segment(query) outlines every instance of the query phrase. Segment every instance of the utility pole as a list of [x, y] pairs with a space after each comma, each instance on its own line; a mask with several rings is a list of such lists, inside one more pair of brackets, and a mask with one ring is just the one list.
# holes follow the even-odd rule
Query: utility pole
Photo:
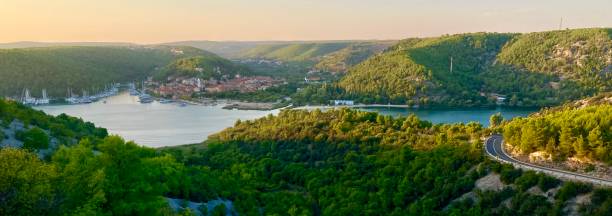
[[450, 71], [452, 75], [453, 72], [453, 58], [451, 55], [451, 64]]
[[559, 30], [562, 30], [563, 21], [563, 17], [561, 17], [559, 25]]

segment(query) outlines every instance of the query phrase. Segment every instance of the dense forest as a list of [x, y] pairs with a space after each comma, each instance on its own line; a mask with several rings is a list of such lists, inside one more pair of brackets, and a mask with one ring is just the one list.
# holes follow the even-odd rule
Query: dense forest
[[[250, 215], [264, 214], [269, 215], [485, 215], [558, 215], [567, 214], [567, 201], [578, 194], [592, 193], [593, 202], [580, 207], [582, 214], [605, 215], [612, 211], [612, 191], [599, 189], [593, 190], [590, 186], [568, 182], [559, 185], [559, 180], [531, 172], [522, 172], [511, 167], [487, 160], [482, 154], [481, 137], [490, 132], [477, 123], [463, 124], [434, 124], [420, 120], [415, 116], [397, 118], [347, 109], [325, 111], [282, 111], [278, 116], [270, 116], [256, 120], [236, 122], [235, 126], [210, 137], [204, 146], [189, 146], [165, 149], [192, 170], [185, 178], [191, 187], [171, 196], [201, 201], [221, 196], [234, 201], [234, 205], [239, 213]], [[515, 185], [499, 191], [481, 190], [475, 187], [476, 180], [494, 173], [499, 175], [503, 184]], [[548, 192], [552, 187], [559, 191], [552, 197], [531, 192], [533, 187]], [[473, 194], [476, 199], [464, 199], [465, 194]], [[199, 174], [196, 170], [206, 170], [206, 175]]]
[[[491, 132], [477, 123], [461, 124], [435, 124], [410, 116], [397, 118], [347, 109], [323, 111], [286, 110], [275, 116], [270, 116], [251, 121], [239, 121], [232, 127], [212, 136], [204, 144], [158, 149], [142, 147], [115, 136], [107, 136], [106, 130], [67, 116], [52, 117], [12, 102], [0, 101], [0, 117], [6, 121], [17, 120], [57, 135], [53, 128], [64, 128], [63, 133], [71, 136], [49, 157], [39, 158], [36, 148], [0, 148], [0, 215], [191, 215], [197, 212], [207, 215], [226, 215], [226, 208], [174, 210], [170, 207], [167, 198], [177, 198], [194, 202], [205, 202], [221, 198], [233, 202], [232, 212], [242, 215], [525, 215], [562, 215], [568, 213], [572, 198], [580, 194], [589, 194], [591, 201], [578, 206], [578, 213], [586, 215], [608, 215], [612, 210], [612, 191], [572, 182], [561, 182], [545, 175], [521, 171], [486, 159], [482, 153], [481, 137]], [[482, 190], [474, 184], [484, 176], [498, 176], [504, 186], [502, 190]]]
[[[101, 47], [57, 47], [13, 49], [0, 49], [0, 95], [7, 96], [20, 96], [25, 88], [29, 88], [34, 96], [39, 97], [42, 89], [46, 89], [51, 97], [65, 97], [69, 88], [77, 94], [83, 91], [103, 90], [104, 86], [114, 82], [128, 82], [142, 80], [155, 72], [156, 68], [164, 66], [176, 58], [191, 56], [200, 54], [204, 51], [195, 48], [187, 47], [174, 47], [162, 46], [142, 47], [138, 46], [122, 47], [105, 46]], [[182, 53], [172, 52], [173, 49], [182, 51]]]
[[380, 52], [381, 52], [389, 46], [391, 45], [391, 42], [387, 43], [380, 42], [378, 43], [355, 43], [337, 51], [328, 54], [321, 57], [314, 67], [319, 70], [337, 73], [343, 73], [347, 71], [351, 67], [365, 60], [371, 56]]
[[51, 140], [64, 145], [71, 145], [75, 144], [82, 139], [98, 140], [107, 136], [107, 130], [103, 128], [97, 128], [92, 123], [86, 122], [80, 119], [63, 114], [56, 117], [48, 115], [43, 112], [32, 109], [18, 103], [0, 99], [0, 143], [0, 147], [6, 147], [4, 141], [11, 138], [7, 132], [11, 131], [15, 131], [14, 137], [22, 143], [24, 148], [34, 150], [53, 148], [58, 147], [52, 145]]
[[587, 99], [578, 107], [573, 103], [557, 108], [542, 111], [527, 118], [518, 118], [511, 121], [503, 126], [504, 136], [507, 142], [516, 147], [522, 152], [526, 154], [538, 151], [544, 151], [551, 155], [554, 160], [564, 160], [573, 156], [604, 162], [612, 166], [612, 94], [607, 93], [593, 98]]
[[197, 77], [205, 80], [212, 79], [220, 80], [222, 78], [232, 78], [236, 75], [248, 75], [251, 71], [246, 67], [236, 64], [231, 61], [218, 56], [212, 53], [202, 51], [202, 54], [195, 56], [178, 59], [165, 66], [153, 75], [156, 80], [164, 80], [169, 77]]
[[611, 37], [608, 29], [578, 29], [570, 30], [521, 34], [479, 33], [452, 35], [431, 38], [417, 38], [402, 40], [382, 53], [371, 57], [348, 70], [348, 74], [332, 88], [338, 89], [329, 95], [320, 95], [324, 91], [310, 90], [327, 99], [352, 99], [362, 103], [375, 103], [414, 104], [424, 106], [487, 106], [499, 103], [495, 99], [500, 95], [506, 98], [502, 105], [511, 106], [549, 106], [610, 90], [611, 82], [612, 59]]
[[381, 50], [391, 45], [395, 41], [324, 41], [320, 42], [306, 42], [280, 43], [260, 44], [251, 48], [242, 50], [236, 58], [245, 59], [249, 58], [262, 59], [277, 60], [289, 62], [308, 62], [317, 63], [322, 61], [326, 61], [320, 69], [327, 69], [326, 65], [335, 65], [344, 62], [348, 64], [354, 64], [358, 63], [356, 60], [360, 61], [372, 54]]

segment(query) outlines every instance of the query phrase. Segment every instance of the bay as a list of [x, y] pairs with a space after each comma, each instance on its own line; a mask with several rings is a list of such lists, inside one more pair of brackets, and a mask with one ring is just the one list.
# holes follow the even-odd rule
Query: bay
[[[145, 104], [139, 104], [137, 96], [131, 96], [126, 92], [91, 104], [39, 106], [35, 108], [52, 115], [66, 114], [84, 119], [93, 123], [97, 126], [107, 128], [110, 134], [120, 135], [127, 140], [132, 140], [141, 145], [152, 147], [172, 146], [202, 142], [210, 135], [232, 126], [238, 120], [251, 120], [271, 114], [277, 114], [279, 110], [264, 111], [246, 110], [230, 110], [222, 109], [222, 105], [209, 106], [197, 105], [189, 105], [182, 107], [175, 103], [163, 104], [156, 102]], [[500, 112], [506, 120], [518, 116], [526, 116], [538, 110], [535, 109], [513, 109], [505, 108], [434, 110], [404, 108], [369, 107], [356, 109], [366, 111], [377, 112], [385, 115], [398, 116], [404, 116], [414, 114], [422, 119], [438, 123], [478, 122], [487, 127], [490, 115]]]
[[63, 113], [80, 118], [93, 123], [97, 126], [107, 128], [110, 134], [120, 135], [127, 140], [132, 140], [141, 145], [152, 147], [171, 146], [203, 142], [210, 135], [232, 126], [238, 119], [247, 120], [259, 118], [271, 114], [276, 114], [279, 110], [265, 111], [243, 110], [230, 110], [222, 109], [222, 105], [211, 106], [195, 105], [189, 105], [182, 107], [175, 103], [163, 104], [156, 102], [145, 104], [139, 104], [137, 96], [131, 96], [127, 93], [123, 93], [105, 99], [106, 103], [102, 100], [94, 103], [74, 105], [60, 105], [40, 106], [34, 107], [52, 115], [58, 115]]

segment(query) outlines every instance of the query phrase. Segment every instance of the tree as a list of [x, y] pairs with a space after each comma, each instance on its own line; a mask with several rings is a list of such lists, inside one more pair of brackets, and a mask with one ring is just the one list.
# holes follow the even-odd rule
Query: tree
[[10, 148], [0, 149], [0, 215], [42, 215], [51, 214], [56, 211], [54, 204], [55, 200], [55, 191], [53, 184], [57, 176], [56, 170], [54, 166], [43, 163], [35, 154], [22, 150]]
[[495, 114], [490, 116], [490, 121], [489, 119], [490, 125], [490, 127], [496, 127], [500, 125], [503, 120], [503, 116], [499, 112]]
[[49, 137], [46, 133], [46, 132], [41, 129], [37, 127], [33, 127], [21, 135], [23, 142], [23, 147], [26, 149], [33, 150], [44, 149], [48, 148], [49, 144]]

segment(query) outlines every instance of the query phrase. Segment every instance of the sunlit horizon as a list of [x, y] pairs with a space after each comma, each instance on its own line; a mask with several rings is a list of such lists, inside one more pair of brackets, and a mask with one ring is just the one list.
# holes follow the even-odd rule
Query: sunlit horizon
[[246, 0], [226, 1], [209, 1], [185, 0], [175, 2], [160, 0], [145, 1], [141, 0], [125, 1], [113, 0], [101, 2], [86, 2], [75, 0], [65, 0], [44, 2], [31, 0], [4, 0], [0, 5], [0, 43], [27, 42], [114, 42], [148, 44], [183, 41], [323, 41], [346, 40], [395, 40], [414, 37], [430, 37], [448, 34], [475, 32], [512, 32], [519, 33], [565, 29], [604, 27], [612, 27], [612, 13], [608, 13], [612, 5], [612, 1], [596, 0], [585, 3], [565, 0], [559, 1], [534, 1], [522, 0], [510, 2], [494, 2], [479, 0], [457, 2], [449, 0], [427, 1], [423, 0], [401, 1], [397, 0], [356, 2], [347, 0], [325, 1], [301, 1], [262, 0], [255, 3]]

